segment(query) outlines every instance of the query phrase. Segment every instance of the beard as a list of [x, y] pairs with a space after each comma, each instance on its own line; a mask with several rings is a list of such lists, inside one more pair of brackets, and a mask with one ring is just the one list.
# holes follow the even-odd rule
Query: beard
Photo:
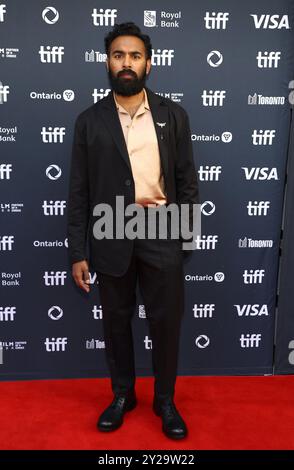
[[[147, 66], [146, 64], [145, 69], [140, 77], [132, 70], [128, 69], [123, 70], [119, 72], [115, 77], [109, 68], [108, 75], [109, 80], [112, 90], [119, 95], [126, 96], [131, 96], [140, 93], [144, 87], [147, 77], [146, 70]], [[125, 73], [131, 74], [132, 78], [124, 78], [122, 75]]]

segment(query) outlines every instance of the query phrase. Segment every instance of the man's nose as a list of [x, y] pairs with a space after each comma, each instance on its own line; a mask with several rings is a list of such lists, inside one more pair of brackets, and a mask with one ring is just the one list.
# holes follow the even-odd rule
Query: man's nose
[[126, 68], [130, 68], [131, 66], [131, 60], [130, 56], [126, 55], [125, 55], [123, 63], [123, 66]]

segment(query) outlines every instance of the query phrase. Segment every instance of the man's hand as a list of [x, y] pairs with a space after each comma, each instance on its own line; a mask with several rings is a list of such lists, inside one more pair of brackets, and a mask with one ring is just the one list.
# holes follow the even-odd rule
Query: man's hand
[[77, 286], [84, 290], [88, 293], [90, 292], [90, 280], [88, 264], [86, 260], [84, 260], [79, 262], [73, 263], [72, 268], [72, 274], [74, 279]]

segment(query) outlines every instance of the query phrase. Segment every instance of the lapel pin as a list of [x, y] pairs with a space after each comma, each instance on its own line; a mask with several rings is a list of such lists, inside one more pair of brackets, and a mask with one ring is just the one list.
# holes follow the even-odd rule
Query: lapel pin
[[159, 122], [156, 122], [157, 125], [161, 128], [163, 128], [166, 124], [166, 122], [161, 122], [163, 123]]

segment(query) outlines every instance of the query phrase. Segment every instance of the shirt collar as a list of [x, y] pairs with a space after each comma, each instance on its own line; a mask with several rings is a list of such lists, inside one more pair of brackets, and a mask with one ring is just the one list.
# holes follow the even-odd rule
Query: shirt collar
[[[123, 113], [127, 113], [128, 114], [126, 110], [117, 102], [114, 91], [113, 92], [113, 96], [116, 106], [117, 110]], [[147, 95], [145, 88], [143, 88], [144, 96], [144, 102], [143, 104], [145, 109], [150, 110], [150, 108]], [[141, 103], [140, 108], [142, 105]]]

